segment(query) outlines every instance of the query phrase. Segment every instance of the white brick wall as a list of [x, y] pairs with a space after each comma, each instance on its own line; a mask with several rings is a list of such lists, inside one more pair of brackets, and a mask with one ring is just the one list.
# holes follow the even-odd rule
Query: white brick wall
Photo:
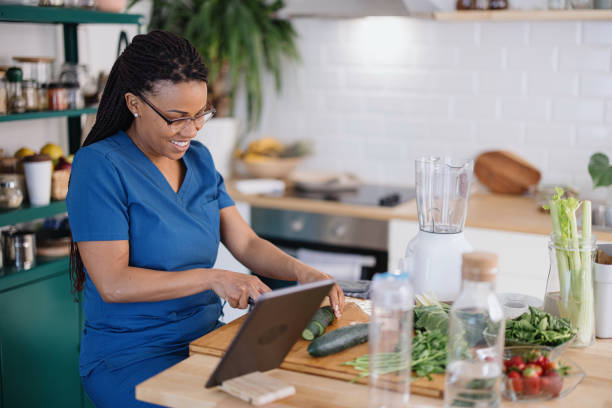
[[273, 134], [282, 139], [311, 138], [316, 140], [317, 154], [304, 163], [304, 167], [351, 171], [372, 182], [410, 184], [414, 182], [413, 159], [421, 154], [449, 154], [472, 157], [487, 149], [510, 149], [538, 166], [543, 174], [543, 182], [572, 183], [587, 193], [591, 187], [587, 169], [588, 159], [596, 150], [612, 154], [612, 22], [441, 22], [412, 19], [372, 19], [359, 20], [295, 19], [303, 61], [299, 71], [299, 86], [288, 83], [282, 95], [275, 96], [271, 80], [265, 91], [265, 116], [260, 127], [248, 137]]

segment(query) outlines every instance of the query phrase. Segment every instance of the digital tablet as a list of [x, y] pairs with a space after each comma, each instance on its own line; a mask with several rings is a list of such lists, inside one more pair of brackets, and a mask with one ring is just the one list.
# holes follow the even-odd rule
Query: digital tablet
[[325, 280], [312, 283], [294, 286], [265, 293], [258, 298], [226, 352], [205, 385], [208, 388], [219, 385], [226, 380], [256, 371], [262, 372], [279, 367], [282, 362], [316, 312], [334, 284], [334, 280]]

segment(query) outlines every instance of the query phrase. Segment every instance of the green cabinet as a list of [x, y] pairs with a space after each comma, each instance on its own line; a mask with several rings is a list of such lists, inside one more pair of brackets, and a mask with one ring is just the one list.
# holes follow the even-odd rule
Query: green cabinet
[[80, 407], [84, 404], [78, 372], [78, 356], [80, 321], [80, 305], [75, 303], [71, 294], [68, 270], [0, 292], [0, 310], [2, 314], [0, 321], [0, 354], [1, 404], [2, 408], [57, 407]]

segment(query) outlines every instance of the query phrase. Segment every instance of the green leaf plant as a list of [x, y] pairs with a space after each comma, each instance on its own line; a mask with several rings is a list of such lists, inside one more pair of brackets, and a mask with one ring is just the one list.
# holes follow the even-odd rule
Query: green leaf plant
[[590, 175], [592, 179], [594, 188], [612, 186], [612, 167], [609, 160], [608, 156], [603, 153], [599, 152], [592, 155], [589, 162], [588, 166], [588, 170]]

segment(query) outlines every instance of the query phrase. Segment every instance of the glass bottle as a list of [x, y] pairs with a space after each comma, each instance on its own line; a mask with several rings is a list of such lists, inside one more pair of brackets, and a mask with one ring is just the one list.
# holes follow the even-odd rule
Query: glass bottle
[[18, 186], [16, 181], [8, 180], [0, 181], [0, 208], [5, 209], [11, 209], [19, 207], [22, 203], [23, 199], [23, 194]]
[[23, 94], [22, 87], [22, 70], [17, 67], [12, 67], [8, 69], [6, 76], [9, 83], [8, 94], [8, 111], [11, 113], [21, 113], [25, 112], [26, 108], [26, 102]]
[[27, 111], [38, 111], [38, 86], [35, 80], [29, 80], [24, 80], [22, 83], [22, 89], [25, 100], [26, 108]]
[[4, 71], [0, 71], [0, 115], [4, 115], [8, 113], [8, 95], [7, 84], [5, 78], [5, 73]]
[[508, 8], [508, 0], [490, 0], [489, 8], [493, 10], [497, 10], [506, 9]]
[[469, 252], [462, 255], [462, 290], [452, 306], [449, 316], [449, 325], [447, 351], [447, 365], [444, 407], [464, 406], [485, 407], [500, 407], [502, 365], [505, 328], [505, 322], [502, 308], [494, 291], [494, 283], [497, 272], [498, 257], [494, 254], [485, 252]]
[[[370, 377], [369, 408], [396, 408], [408, 406], [410, 395], [411, 361], [414, 295], [408, 274], [395, 274], [386, 273], [374, 275], [371, 294], [372, 308], [369, 337], [370, 365]], [[392, 365], [401, 370], [389, 373], [385, 370]]]
[[456, 5], [456, 9], [459, 10], [468, 10], [473, 9], [473, 0], [457, 0]]

